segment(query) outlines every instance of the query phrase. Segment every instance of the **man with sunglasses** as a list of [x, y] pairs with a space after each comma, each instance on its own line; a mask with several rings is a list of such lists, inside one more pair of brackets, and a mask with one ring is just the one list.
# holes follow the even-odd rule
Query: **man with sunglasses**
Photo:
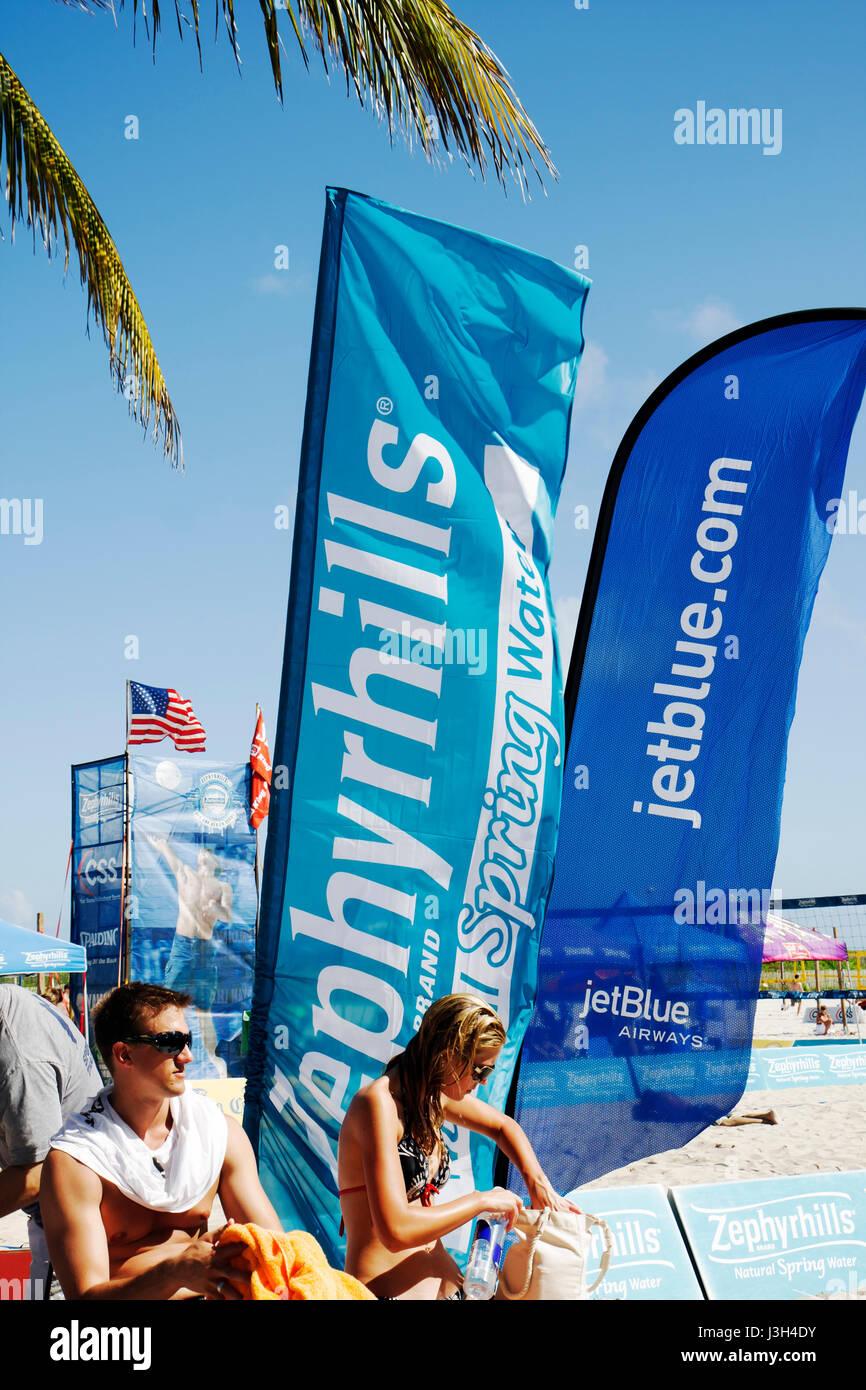
[[226, 1277], [238, 1247], [219, 1248], [215, 1232], [206, 1233], [213, 1202], [217, 1194], [228, 1219], [280, 1231], [279, 1219], [259, 1183], [253, 1151], [242, 1129], [211, 1101], [187, 1088], [183, 1071], [193, 1059], [184, 1011], [191, 997], [159, 986], [134, 982], [110, 992], [94, 1012], [94, 1032], [99, 1050], [111, 1073], [113, 1085], [99, 1092], [89, 1107], [73, 1117], [53, 1140], [43, 1177], [43, 1217], [53, 1264], [67, 1298], [168, 1299], [208, 1295], [227, 1299], [240, 1297]]

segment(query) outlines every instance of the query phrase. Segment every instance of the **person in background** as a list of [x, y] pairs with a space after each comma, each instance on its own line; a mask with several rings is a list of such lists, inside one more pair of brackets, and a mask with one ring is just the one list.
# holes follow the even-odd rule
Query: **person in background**
[[463, 1299], [461, 1270], [442, 1244], [442, 1238], [483, 1213], [504, 1218], [510, 1229], [522, 1204], [517, 1194], [502, 1188], [470, 1192], [451, 1201], [431, 1205], [449, 1177], [450, 1160], [441, 1129], [446, 1123], [461, 1126], [493, 1140], [525, 1179], [532, 1207], [579, 1211], [572, 1203], [558, 1195], [543, 1172], [528, 1139], [518, 1123], [472, 1095], [476, 1087], [488, 1081], [507, 1036], [493, 1008], [473, 995], [453, 994], [432, 1003], [404, 1051], [390, 1061], [383, 1076], [361, 1089], [352, 1100], [339, 1134], [338, 1181], [347, 1237], [346, 1269], [380, 1298], [414, 1300]]
[[63, 989], [52, 986], [45, 990], [40, 997], [46, 1000], [59, 1010], [64, 1017], [70, 1018], [71, 1014], [68, 997], [68, 988], [65, 994], [65, 998]]
[[227, 1076], [226, 1062], [218, 1055], [218, 1040], [211, 1011], [218, 988], [218, 944], [214, 937], [216, 922], [232, 923], [233, 893], [230, 884], [220, 876], [220, 861], [213, 851], [204, 846], [198, 848], [196, 869], [179, 857], [166, 838], [148, 835], [148, 839], [158, 854], [162, 855], [175, 877], [178, 897], [178, 913], [174, 938], [165, 971], [164, 983], [167, 988], [189, 993], [196, 1008], [201, 1037], [209, 1061], [219, 1077]]
[[51, 1138], [71, 1114], [85, 1106], [101, 1087], [101, 1079], [85, 1040], [58, 1006], [18, 986], [0, 984], [0, 1191], [0, 1218], [22, 1208], [29, 1216], [28, 1235], [31, 1251], [30, 1291], [36, 1290], [47, 1281], [49, 1261], [38, 1201], [44, 1160], [49, 1152]]

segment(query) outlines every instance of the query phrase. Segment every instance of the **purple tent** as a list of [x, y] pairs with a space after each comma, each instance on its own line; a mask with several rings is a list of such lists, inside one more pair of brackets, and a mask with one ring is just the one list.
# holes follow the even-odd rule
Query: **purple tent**
[[848, 953], [844, 942], [802, 926], [773, 913], [768, 913], [763, 948], [763, 962], [786, 960], [846, 960]]

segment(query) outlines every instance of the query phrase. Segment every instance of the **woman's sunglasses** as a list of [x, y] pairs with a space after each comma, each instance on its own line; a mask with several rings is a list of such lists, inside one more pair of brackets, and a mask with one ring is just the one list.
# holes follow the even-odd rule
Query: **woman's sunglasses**
[[479, 1084], [484, 1084], [495, 1070], [495, 1063], [494, 1065], [478, 1066], [472, 1066], [471, 1071], [471, 1075], [474, 1083]]
[[189, 1032], [172, 1031], [149, 1035], [136, 1035], [125, 1037], [122, 1041], [128, 1044], [143, 1043], [154, 1047], [161, 1053], [171, 1056], [176, 1056], [191, 1046], [192, 1036]]

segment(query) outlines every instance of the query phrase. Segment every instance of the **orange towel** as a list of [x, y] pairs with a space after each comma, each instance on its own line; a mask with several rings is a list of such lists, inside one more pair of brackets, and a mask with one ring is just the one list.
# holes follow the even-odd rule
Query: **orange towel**
[[252, 1271], [249, 1286], [232, 1280], [233, 1285], [245, 1300], [364, 1300], [375, 1301], [375, 1296], [354, 1277], [330, 1267], [318, 1242], [308, 1232], [274, 1233], [251, 1223], [228, 1225], [219, 1238], [220, 1247], [233, 1243], [238, 1245], [238, 1257], [233, 1263], [238, 1270]]

